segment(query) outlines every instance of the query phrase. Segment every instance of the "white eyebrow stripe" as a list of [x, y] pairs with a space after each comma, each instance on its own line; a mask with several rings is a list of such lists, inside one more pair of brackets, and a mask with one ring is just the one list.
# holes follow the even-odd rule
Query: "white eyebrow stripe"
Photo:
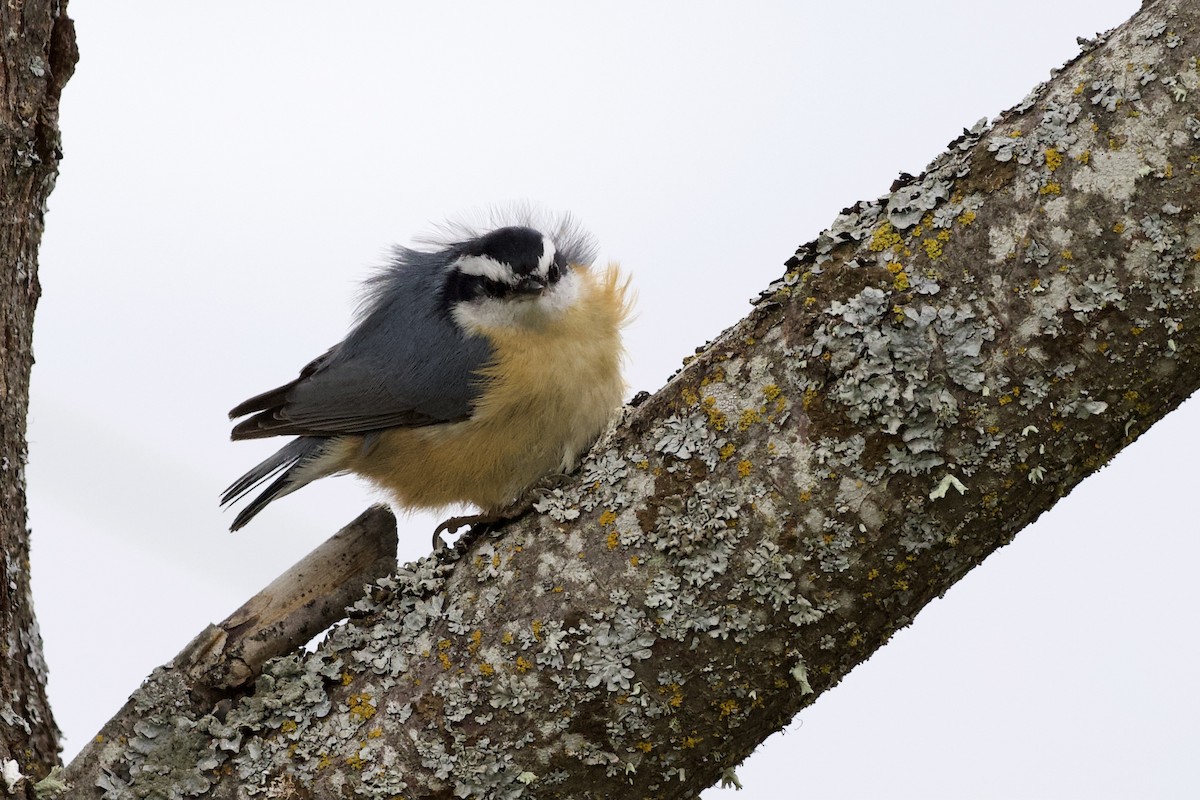
[[455, 267], [461, 272], [465, 274], [483, 277], [496, 281], [512, 284], [515, 277], [512, 270], [507, 266], [488, 256], [479, 255], [463, 256], [455, 262]]
[[542, 236], [543, 248], [543, 254], [539, 259], [537, 269], [539, 274], [544, 275], [548, 274], [549, 267], [553, 262], [557, 252], [554, 244], [547, 236]]

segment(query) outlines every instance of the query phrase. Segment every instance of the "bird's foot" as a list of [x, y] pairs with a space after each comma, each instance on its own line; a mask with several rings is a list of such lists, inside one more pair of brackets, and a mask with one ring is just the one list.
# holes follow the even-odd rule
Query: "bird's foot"
[[439, 553], [448, 549], [448, 545], [441, 536], [442, 533], [453, 534], [465, 526], [470, 526], [470, 530], [463, 534], [455, 545], [455, 549], [465, 549], [464, 542], [468, 545], [479, 537], [486, 529], [488, 525], [502, 519], [493, 514], [482, 514], [451, 517], [443, 522], [435, 528], [432, 538], [433, 551]]
[[568, 476], [563, 474], [551, 474], [543, 478], [510, 505], [491, 512], [449, 518], [436, 527], [432, 538], [433, 551], [439, 553], [449, 548], [441, 536], [442, 533], [453, 534], [464, 526], [470, 526], [470, 530], [465, 533], [455, 542], [454, 550], [461, 554], [483, 535], [494, 529], [498, 524], [514, 520], [526, 514], [540, 500], [567, 480]]

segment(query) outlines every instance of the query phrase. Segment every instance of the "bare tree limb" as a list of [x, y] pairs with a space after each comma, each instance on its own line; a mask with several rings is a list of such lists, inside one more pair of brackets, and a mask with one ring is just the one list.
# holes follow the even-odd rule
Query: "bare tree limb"
[[753, 312], [694, 359], [657, 395], [636, 407], [591, 455], [578, 479], [496, 537], [478, 541], [454, 564], [428, 558], [375, 586], [312, 655], [292, 654], [266, 663], [251, 692], [230, 692], [205, 711], [169, 667], [157, 670], [130, 701], [139, 717], [131, 736], [67, 771], [77, 797], [626, 797], [692, 798], [906, 625], [919, 611], [1197, 388], [1200, 321], [1195, 299], [1200, 245], [1200, 122], [1193, 111], [1200, 86], [1200, 8], [1159, 0], [1098, 42], [995, 122], [966, 132], [918, 178], [904, 177], [884, 199], [847, 208], [816, 241], [802, 247]]

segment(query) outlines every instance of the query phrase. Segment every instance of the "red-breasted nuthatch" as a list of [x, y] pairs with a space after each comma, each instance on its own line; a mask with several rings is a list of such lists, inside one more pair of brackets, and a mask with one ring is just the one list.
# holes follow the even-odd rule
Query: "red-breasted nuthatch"
[[352, 471], [391, 493], [403, 508], [438, 508], [466, 501], [493, 515], [510, 505], [549, 474], [569, 472], [619, 408], [624, 391], [620, 329], [628, 315], [627, 284], [615, 266], [594, 270], [595, 244], [567, 218], [549, 235], [520, 223], [481, 233], [461, 226], [447, 229], [432, 249], [396, 248], [392, 262], [370, 280], [361, 316], [346, 338], [303, 369], [296, 380], [243, 402], [230, 412], [230, 419], [251, 415], [232, 428], [233, 440], [285, 435], [298, 437], [234, 482], [223, 494], [222, 505], [232, 504], [272, 477], [276, 479], [237, 515], [230, 530], [240, 529], [272, 501], [326, 476]]

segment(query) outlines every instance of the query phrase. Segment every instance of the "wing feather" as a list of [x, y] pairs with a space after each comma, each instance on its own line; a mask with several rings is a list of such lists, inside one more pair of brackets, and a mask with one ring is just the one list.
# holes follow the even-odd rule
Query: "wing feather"
[[307, 365], [295, 380], [246, 400], [230, 412], [231, 419], [253, 414], [233, 427], [233, 440], [283, 435], [320, 436], [367, 433], [388, 428], [430, 425], [468, 418], [480, 387], [479, 373], [489, 363], [492, 351], [484, 338], [467, 335], [452, 320], [441, 302], [437, 302], [451, 254], [398, 249], [392, 263], [369, 283], [370, 296], [358, 323], [344, 341]]

